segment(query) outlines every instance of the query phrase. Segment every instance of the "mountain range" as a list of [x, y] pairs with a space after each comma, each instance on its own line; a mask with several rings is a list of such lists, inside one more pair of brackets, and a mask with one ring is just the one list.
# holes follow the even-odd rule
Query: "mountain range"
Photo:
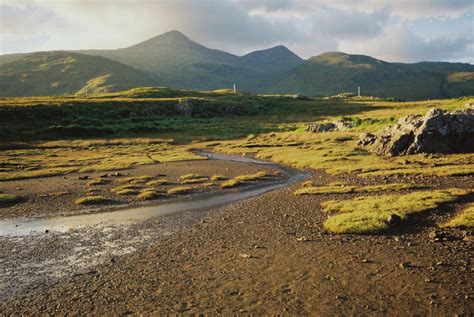
[[178, 31], [171, 31], [126, 48], [107, 50], [54, 51], [18, 54], [0, 55], [0, 96], [24, 96], [108, 92], [143, 86], [164, 86], [172, 88], [206, 90], [232, 87], [235, 82], [239, 90], [261, 93], [297, 93], [313, 96], [326, 96], [346, 92], [355, 92], [360, 85], [363, 95], [398, 98], [407, 100], [455, 97], [474, 94], [474, 65], [464, 63], [426, 62], [410, 64], [386, 62], [369, 56], [348, 54], [339, 52], [329, 52], [304, 60], [282, 45], [240, 56], [206, 47], [193, 41]]

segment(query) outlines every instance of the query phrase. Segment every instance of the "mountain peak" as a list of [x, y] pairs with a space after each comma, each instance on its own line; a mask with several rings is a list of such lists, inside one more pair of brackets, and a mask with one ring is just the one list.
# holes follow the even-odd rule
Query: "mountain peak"
[[137, 44], [131, 47], [142, 47], [162, 45], [180, 45], [192, 43], [192, 42], [187, 36], [180, 32], [176, 30], [172, 30], [149, 39]]
[[350, 54], [342, 52], [326, 52], [319, 55], [309, 58], [310, 62], [318, 63], [333, 64], [381, 64], [386, 62], [374, 58], [370, 56], [353, 54]]
[[278, 45], [267, 49], [255, 51], [247, 54], [241, 57], [245, 61], [250, 64], [259, 65], [265, 64], [270, 65], [281, 64], [285, 64], [285, 67], [290, 66], [296, 66], [304, 62], [302, 59], [286, 47], [282, 45]]

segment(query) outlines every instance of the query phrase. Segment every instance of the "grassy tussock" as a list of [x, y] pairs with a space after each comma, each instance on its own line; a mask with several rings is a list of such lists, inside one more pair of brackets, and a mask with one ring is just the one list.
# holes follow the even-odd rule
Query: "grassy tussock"
[[187, 194], [193, 191], [193, 187], [187, 186], [180, 186], [178, 187], [170, 188], [167, 192], [167, 194], [172, 195], [176, 195]]
[[86, 196], [88, 197], [83, 197], [76, 200], [73, 202], [77, 205], [90, 205], [101, 204], [109, 202], [110, 201], [106, 198], [102, 196]]
[[212, 181], [217, 181], [226, 180], [229, 178], [223, 175], [214, 175], [210, 177], [211, 182]]
[[159, 186], [168, 184], [168, 181], [165, 179], [157, 179], [155, 180], [154, 180], [146, 182], [146, 185], [149, 186]]
[[220, 187], [224, 189], [226, 188], [230, 188], [238, 186], [247, 182], [251, 182], [259, 180], [267, 176], [267, 172], [261, 171], [253, 174], [241, 175], [240, 175], [226, 181], [220, 184]]
[[[170, 144], [160, 139], [139, 139], [126, 139], [62, 141], [53, 141], [31, 144], [25, 144], [23, 148], [4, 150], [0, 151], [0, 161], [7, 163], [7, 167], [0, 170], [0, 181], [24, 179], [62, 175], [77, 172], [101, 172], [127, 169], [139, 165], [154, 164], [160, 162], [168, 162], [207, 159], [189, 151], [187, 146], [179, 146]], [[19, 170], [18, 166], [24, 167]]]
[[130, 195], [136, 195], [138, 194], [138, 190], [132, 189], [121, 189], [123, 190], [118, 190], [114, 192], [115, 194], [123, 196]]
[[294, 192], [295, 195], [308, 195], [325, 194], [348, 193], [357, 192], [361, 193], [365, 193], [381, 191], [397, 191], [418, 188], [418, 186], [413, 185], [409, 184], [397, 183], [393, 183], [391, 184], [387, 184], [373, 185], [360, 187], [349, 185], [341, 184], [337, 184], [325, 186], [318, 186], [304, 187]]
[[449, 189], [451, 190], [422, 191], [405, 194], [360, 197], [348, 200], [338, 201], [328, 201], [321, 204], [324, 209], [329, 212], [338, 212], [341, 213], [330, 217], [325, 221], [324, 226], [326, 229], [334, 233], [366, 233], [386, 230], [389, 226], [387, 222], [388, 217], [393, 214], [397, 215], [404, 219], [411, 214], [426, 211], [438, 207], [440, 204], [454, 201], [468, 192], [460, 189]]
[[124, 185], [116, 187], [111, 189], [111, 192], [115, 193], [119, 191], [128, 190], [137, 190], [141, 188], [139, 185], [127, 184], [128, 185]]
[[186, 179], [182, 180], [181, 183], [182, 184], [193, 184], [206, 182], [210, 179], [206, 177], [204, 177], [202, 178]]
[[91, 180], [86, 183], [86, 186], [90, 187], [93, 186], [105, 185], [109, 183], [109, 181], [108, 180], [100, 179], [93, 179], [95, 180]]
[[1, 207], [18, 203], [21, 199], [20, 197], [15, 195], [7, 194], [0, 193], [0, 207]]
[[445, 223], [440, 226], [440, 227], [445, 228], [449, 227], [452, 228], [474, 228], [474, 204], [473, 204], [468, 205], [468, 206], [452, 219]]
[[186, 174], [179, 177], [180, 180], [187, 180], [200, 179], [204, 179], [202, 178], [208, 179], [208, 177], [203, 175], [195, 174], [189, 173], [191, 174]]
[[137, 199], [140, 200], [146, 201], [147, 200], [152, 200], [156, 199], [160, 197], [160, 194], [153, 190], [148, 189], [141, 192], [137, 195]]
[[124, 178], [118, 179], [114, 182], [119, 183], [140, 184], [144, 184], [153, 179], [153, 177], [148, 175], [143, 175], [141, 176], [128, 177]]

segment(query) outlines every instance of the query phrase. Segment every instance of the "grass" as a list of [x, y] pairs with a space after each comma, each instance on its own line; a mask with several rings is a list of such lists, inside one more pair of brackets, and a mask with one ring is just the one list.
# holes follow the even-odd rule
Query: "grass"
[[82, 173], [116, 171], [131, 168], [135, 166], [168, 162], [207, 159], [190, 152], [188, 146], [179, 146], [171, 144], [171, 141], [160, 138], [139, 138], [135, 139], [123, 138], [119, 139], [55, 141], [46, 141], [31, 143], [10, 144], [0, 151], [0, 161], [5, 167], [0, 169], [0, 181], [25, 179], [63, 175], [71, 173]]
[[98, 196], [89, 196], [80, 198], [75, 200], [74, 203], [77, 205], [90, 205], [101, 204], [109, 202], [110, 200], [102, 196], [96, 195]]
[[148, 186], [157, 186], [169, 184], [167, 183], [169, 182], [165, 179], [155, 179], [157, 180], [153, 180], [146, 182], [147, 187]]
[[167, 194], [172, 195], [178, 195], [187, 194], [193, 191], [193, 187], [187, 186], [178, 186], [180, 187], [176, 187], [170, 188], [167, 192]]
[[267, 176], [266, 172], [261, 171], [253, 174], [240, 175], [232, 178], [220, 184], [220, 187], [223, 189], [230, 188], [238, 186], [247, 182], [251, 182], [259, 180]]
[[108, 180], [100, 179], [93, 179], [95, 180], [91, 180], [86, 183], [86, 186], [91, 187], [91, 186], [104, 185], [108, 184], [109, 182]]
[[[444, 109], [458, 109], [473, 98], [412, 102], [393, 102], [362, 100], [300, 100], [252, 96], [219, 94], [210, 98], [227, 99], [238, 104], [258, 100], [263, 107], [255, 106], [256, 112], [250, 115], [244, 113], [238, 119], [214, 114], [204, 118], [175, 116], [173, 110], [176, 100], [162, 100], [164, 91], [150, 89], [137, 90], [106, 95], [16, 98], [0, 98], [0, 140], [13, 140], [1, 145], [0, 162], [6, 163], [0, 170], [0, 181], [52, 176], [78, 172], [115, 171], [141, 165], [187, 160], [206, 159], [190, 151], [190, 141], [213, 140], [192, 144], [192, 148], [209, 146], [216, 151], [227, 153], [251, 153], [260, 158], [265, 158], [303, 168], [323, 169], [332, 174], [352, 173], [365, 177], [400, 175], [426, 175], [443, 176], [472, 175], [474, 171], [474, 154], [445, 155], [441, 159], [409, 155], [410, 164], [403, 164], [405, 158], [380, 158], [356, 147], [357, 139], [361, 131], [372, 132], [404, 115], [425, 113], [429, 107], [435, 106]], [[351, 117], [356, 124], [353, 131], [316, 134], [304, 132], [305, 122], [337, 119], [341, 117]], [[175, 98], [191, 92], [165, 91]], [[244, 139], [225, 141], [239, 136]], [[62, 118], [58, 122], [47, 118]], [[207, 93], [192, 92], [195, 96]], [[93, 139], [98, 136], [108, 139]]]
[[336, 233], [367, 233], [381, 231], [388, 229], [389, 225], [387, 222], [388, 217], [394, 214], [404, 219], [410, 214], [422, 212], [438, 207], [440, 204], [454, 201], [463, 195], [467, 194], [467, 191], [456, 189], [448, 189], [450, 190], [421, 191], [405, 194], [374, 196], [360, 197], [352, 199], [340, 201], [328, 201], [321, 204], [324, 209], [329, 212], [339, 212], [340, 214], [330, 216], [324, 223], [324, 227], [331, 232]]
[[447, 222], [440, 225], [441, 228], [474, 228], [474, 204], [473, 204], [468, 205], [468, 206], [452, 219]]
[[181, 184], [191, 184], [207, 182], [210, 179], [206, 177], [203, 177], [201, 178], [185, 179], [181, 181]]
[[214, 175], [210, 177], [211, 182], [212, 181], [217, 181], [226, 180], [229, 178], [223, 175]]
[[137, 199], [145, 201], [148, 200], [152, 200], [156, 199], [161, 196], [160, 194], [153, 190], [149, 189], [141, 191], [137, 196]]
[[114, 192], [115, 194], [123, 196], [128, 195], [136, 195], [138, 194], [138, 190], [132, 189], [121, 189], [123, 190], [118, 190]]
[[126, 184], [128, 185], [124, 185], [116, 187], [111, 189], [111, 192], [116, 193], [120, 191], [131, 190], [136, 190], [141, 188], [140, 186], [132, 184]]
[[294, 192], [295, 195], [308, 195], [325, 194], [348, 193], [357, 192], [362, 193], [366, 192], [389, 191], [397, 191], [401, 190], [414, 189], [419, 187], [411, 184], [396, 183], [375, 185], [365, 186], [359, 187], [351, 185], [339, 184], [334, 184], [326, 186], [305, 186], [303, 182], [303, 188], [299, 189]]
[[116, 180], [117, 183], [121, 183], [138, 184], [143, 184], [148, 182], [153, 179], [153, 177], [148, 175], [144, 175], [140, 176], [128, 177]]
[[207, 177], [202, 175], [197, 174], [193, 174], [191, 172], [190, 174], [186, 174], [179, 177], [180, 180], [185, 180], [202, 179], [204, 178], [208, 179]]
[[7, 194], [0, 193], [0, 207], [1, 207], [18, 203], [21, 199], [20, 197], [15, 195]]

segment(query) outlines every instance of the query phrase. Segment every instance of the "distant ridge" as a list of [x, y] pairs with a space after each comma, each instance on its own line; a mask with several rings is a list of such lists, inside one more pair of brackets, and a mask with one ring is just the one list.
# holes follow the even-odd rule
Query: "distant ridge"
[[28, 58], [34, 54], [12, 54], [0, 56], [0, 79], [10, 81], [2, 84], [6, 91], [1, 94], [30, 95], [44, 92], [53, 94], [76, 93], [80, 83], [94, 75], [94, 67], [99, 67], [96, 58], [87, 59], [82, 56], [100, 57], [104, 67], [109, 67], [107, 80], [94, 89], [102, 91], [115, 90], [119, 87], [129, 88], [138, 85], [157, 85], [175, 88], [208, 90], [232, 86], [236, 83], [239, 90], [262, 93], [300, 93], [312, 96], [325, 96], [345, 92], [356, 92], [358, 85], [362, 90], [363, 94], [381, 97], [392, 97], [409, 100], [435, 98], [443, 98], [474, 95], [474, 65], [459, 63], [435, 62], [423, 62], [411, 64], [391, 63], [368, 56], [348, 54], [341, 52], [327, 52], [304, 60], [283, 45], [279, 45], [239, 56], [215, 49], [211, 49], [193, 41], [179, 31], [173, 30], [125, 48], [106, 50], [86, 50], [71, 52], [79, 55], [78, 61], [81, 65], [80, 75], [73, 73], [57, 73], [62, 82], [75, 82], [70, 85], [63, 84], [62, 89], [45, 89], [39, 79], [25, 84], [25, 73], [36, 76], [48, 78], [54, 74], [40, 69]]

